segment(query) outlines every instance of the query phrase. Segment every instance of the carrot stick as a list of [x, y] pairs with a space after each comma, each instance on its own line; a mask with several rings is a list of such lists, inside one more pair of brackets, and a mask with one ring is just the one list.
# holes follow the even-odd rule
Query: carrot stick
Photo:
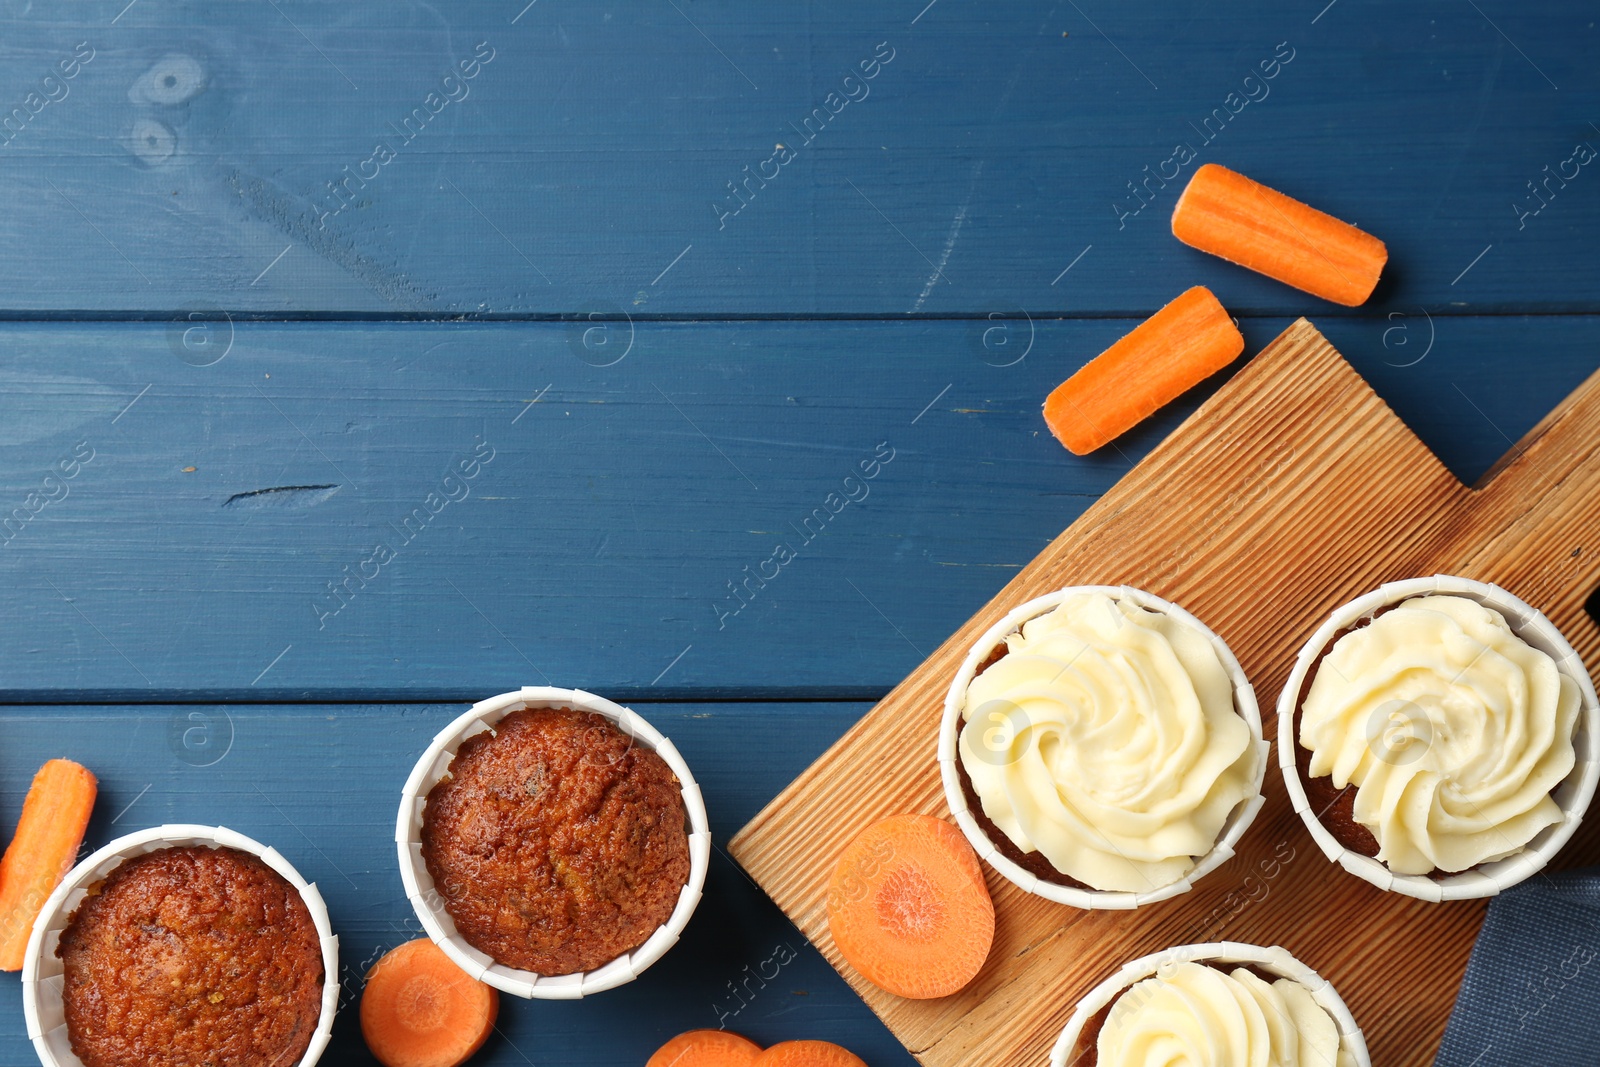
[[1385, 243], [1359, 229], [1220, 165], [1207, 163], [1196, 171], [1177, 203], [1172, 220], [1173, 235], [1186, 244], [1338, 304], [1355, 307], [1368, 300], [1388, 259]]
[[866, 1067], [864, 1061], [840, 1046], [829, 1042], [816, 1040], [796, 1040], [775, 1044], [760, 1054], [753, 1062], [752, 1067]]
[[841, 856], [830, 881], [827, 906], [831, 934], [839, 951], [867, 980], [890, 993], [914, 1000], [950, 996], [971, 982], [986, 961], [994, 934], [994, 907], [974, 850], [957, 828], [932, 816], [902, 815], [878, 821], [852, 841]]
[[386, 1067], [457, 1067], [473, 1055], [487, 1040], [498, 1014], [498, 995], [493, 988], [468, 976], [433, 942], [425, 938], [409, 941], [388, 952], [369, 970], [360, 1005], [360, 1020], [363, 1037], [374, 1056]]
[[0, 863], [0, 971], [21, 971], [32, 926], [48, 898], [75, 862], [97, 794], [97, 780], [89, 770], [67, 759], [54, 759], [45, 763], [35, 776], [24, 803], [16, 832]]
[[1101, 447], [1234, 360], [1243, 350], [1244, 340], [1223, 306], [1207, 288], [1197, 286], [1187, 290], [1083, 367], [1050, 393], [1044, 405], [1044, 418], [1052, 433], [1073, 453], [1081, 456]]
[[679, 1034], [662, 1045], [647, 1061], [646, 1067], [750, 1067], [763, 1050], [753, 1042], [730, 1031], [701, 1029]]

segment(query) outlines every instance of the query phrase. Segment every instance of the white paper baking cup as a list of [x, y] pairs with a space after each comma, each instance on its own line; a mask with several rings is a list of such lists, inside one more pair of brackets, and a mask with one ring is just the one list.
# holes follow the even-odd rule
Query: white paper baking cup
[[64, 966], [55, 951], [71, 917], [91, 889], [125, 861], [170, 847], [226, 847], [255, 855], [296, 888], [307, 908], [320, 941], [324, 972], [322, 998], [317, 1028], [297, 1067], [313, 1067], [328, 1044], [339, 999], [338, 939], [333, 933], [327, 909], [315, 884], [307, 882], [278, 851], [227, 828], [184, 824], [167, 824], [126, 835], [107, 844], [74, 867], [45, 903], [32, 929], [21, 976], [23, 1002], [27, 1031], [44, 1067], [83, 1067], [79, 1058], [72, 1052], [63, 1007]]
[[1281, 947], [1264, 947], [1230, 941], [1179, 946], [1132, 960], [1082, 997], [1052, 1050], [1050, 1067], [1071, 1067], [1070, 1055], [1086, 1025], [1103, 1009], [1134, 984], [1185, 961], [1217, 965], [1249, 965], [1267, 973], [1301, 983], [1334, 1021], [1344, 1049], [1354, 1057], [1357, 1067], [1370, 1067], [1370, 1056], [1361, 1028], [1332, 985]]
[[[964, 659], [947, 692], [939, 735], [938, 758], [946, 800], [960, 828], [983, 860], [1022, 890], [1057, 902], [1091, 910], [1128, 910], [1188, 892], [1196, 881], [1228, 860], [1265, 800], [1261, 792], [1268, 762], [1268, 751], [1254, 690], [1237, 660], [1225, 642], [1189, 612], [1148, 592], [1128, 586], [1073, 586], [1037, 598], [1014, 608], [982, 635]], [[959, 777], [957, 739], [968, 688], [980, 665], [1026, 622], [1057, 607], [1065, 598], [1090, 593], [1101, 593], [1171, 617], [1193, 628], [1211, 643], [1232, 683], [1235, 709], [1250, 728], [1257, 762], [1250, 795], [1236, 805], [1224, 824], [1215, 844], [1181, 880], [1144, 892], [1112, 892], [1070, 887], [1041, 879], [1004, 856], [984, 832], [968, 808]]]
[[[1541, 612], [1499, 586], [1454, 576], [1439, 575], [1387, 583], [1337, 609], [1303, 646], [1278, 701], [1278, 759], [1292, 804], [1327, 858], [1383, 890], [1433, 902], [1489, 897], [1528, 878], [1544, 867], [1576, 831], [1600, 781], [1600, 704], [1592, 680], [1576, 652], [1559, 631]], [[1503, 858], [1484, 862], [1463, 872], [1437, 876], [1397, 874], [1376, 859], [1343, 847], [1319, 821], [1308, 798], [1296, 764], [1299, 695], [1307, 674], [1319, 655], [1339, 631], [1360, 626], [1381, 609], [1409, 598], [1437, 593], [1464, 596], [1499, 612], [1518, 636], [1529, 645], [1552, 656], [1559, 671], [1579, 684], [1580, 706], [1574, 742], [1576, 762], [1572, 770], [1552, 794], [1563, 815], [1562, 821], [1541, 831], [1522, 850]]]
[[[416, 764], [402, 792], [396, 832], [402, 882], [427, 935], [466, 973], [504, 992], [525, 998], [568, 1000], [607, 990], [634, 980], [677, 941], [699, 901], [709, 866], [711, 839], [703, 798], [688, 765], [671, 742], [634, 711], [588, 692], [550, 687], [527, 687], [480, 701], [440, 732]], [[421, 842], [422, 814], [427, 794], [444, 775], [462, 742], [490, 729], [507, 714], [529, 708], [564, 707], [603, 715], [642, 746], [658, 753], [679, 779], [689, 823], [690, 875], [669, 918], [643, 945], [595, 970], [548, 977], [502, 964], [462, 939], [424, 862]]]

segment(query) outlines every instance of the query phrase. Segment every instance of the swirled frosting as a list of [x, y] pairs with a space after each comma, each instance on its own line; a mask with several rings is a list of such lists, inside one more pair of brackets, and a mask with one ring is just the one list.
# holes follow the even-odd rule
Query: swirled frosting
[[1354, 1055], [1344, 1047], [1334, 1020], [1301, 983], [1283, 977], [1269, 983], [1243, 967], [1228, 972], [1192, 961], [1163, 967], [1161, 973], [1132, 985], [1112, 1006], [1097, 1038], [1098, 1067], [1355, 1067]]
[[1573, 735], [1581, 698], [1577, 683], [1560, 673], [1551, 656], [1518, 638], [1499, 613], [1464, 596], [1432, 595], [1410, 599], [1340, 638], [1324, 658], [1302, 704], [1298, 738], [1310, 752], [1310, 776], [1331, 776], [1335, 788], [1355, 783], [1354, 818], [1371, 831], [1381, 847], [1377, 858], [1398, 873], [1456, 872], [1519, 851], [1541, 830], [1562, 820], [1560, 809], [1549, 794], [1574, 767]]
[[1052, 611], [1028, 621], [1006, 640], [1007, 654], [976, 677], [968, 687], [957, 751], [987, 818], [1025, 853], [1040, 852], [1057, 870], [1099, 891], [1147, 892], [1179, 881], [1213, 845], [1232, 809], [1253, 793], [1259, 754], [1248, 725], [1235, 709], [1231, 682], [1210, 639], [1186, 622], [1101, 593], [1070, 596]]

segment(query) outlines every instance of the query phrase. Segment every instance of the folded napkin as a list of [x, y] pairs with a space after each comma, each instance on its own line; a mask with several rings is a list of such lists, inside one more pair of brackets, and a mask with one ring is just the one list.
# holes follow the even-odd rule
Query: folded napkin
[[1600, 1063], [1600, 866], [1535, 877], [1501, 894], [1491, 903], [1434, 1067], [1536, 1067]]

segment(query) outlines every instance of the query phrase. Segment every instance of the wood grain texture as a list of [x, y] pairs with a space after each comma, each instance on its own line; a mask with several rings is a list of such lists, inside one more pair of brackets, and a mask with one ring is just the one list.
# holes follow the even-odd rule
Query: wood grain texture
[[[1446, 570], [1497, 582], [1549, 613], [1594, 665], [1600, 629], [1580, 608], [1600, 579], [1600, 555], [1592, 541], [1600, 519], [1593, 452], [1600, 446], [1600, 372], [1532, 433], [1486, 485], [1472, 492], [1446, 469], [1307, 322], [1288, 329], [1087, 512], [736, 837], [731, 851], [836, 965], [919, 1059], [932, 1066], [1040, 1064], [1079, 996], [1128, 959], [1177, 943], [1224, 939], [1285, 946], [1336, 984], [1366, 1031], [1375, 1064], [1426, 1064], [1438, 1045], [1484, 908], [1483, 902], [1434, 906], [1388, 894], [1329, 867], [1288, 805], [1274, 761], [1267, 779], [1267, 804], [1234, 858], [1189, 894], [1130, 913], [1078, 911], [1023, 894], [990, 872], [1000, 925], [990, 963], [967, 991], [938, 1002], [906, 1002], [877, 991], [841, 964], [828, 938], [823, 905], [826, 880], [842, 844], [873, 819], [906, 810], [947, 815], [934, 756], [943, 697], [955, 668], [975, 638], [1015, 603], [1068, 584], [1127, 582], [1183, 604], [1229, 641], [1258, 692], [1271, 738], [1274, 704], [1299, 646], [1331, 608], [1387, 580]], [[1596, 854], [1591, 834], [1563, 856], [1572, 863]]]
[[[1209, 384], [1091, 457], [1071, 457], [1044, 430], [1039, 406], [1050, 389], [1133, 324], [1112, 318], [1012, 324], [1005, 346], [989, 322], [642, 323], [612, 340], [634, 350], [608, 369], [581, 361], [583, 325], [279, 323], [0, 325], [0, 565], [14, 624], [0, 629], [0, 695], [20, 702], [81, 700], [463, 698], [540, 679], [622, 694], [880, 698], [1216, 388]], [[1328, 332], [1456, 473], [1472, 479], [1546, 413], [1595, 367], [1593, 316], [1492, 317], [1421, 320], [1332, 320]], [[402, 525], [481, 440], [496, 456], [414, 537]], [[896, 456], [808, 543], [800, 528], [883, 442]], [[729, 585], [754, 573], [782, 541], [800, 553], [739, 612]], [[380, 540], [398, 552], [340, 606], [327, 587], [359, 572]], [[1164, 566], [1202, 570], [1213, 564], [1201, 532]], [[1283, 319], [1242, 319], [1251, 352], [1284, 328]], [[43, 480], [82, 443], [95, 454], [73, 478]], [[1542, 357], [1511, 369], [1501, 354], [1532, 343]], [[222, 351], [214, 366], [191, 366], [176, 355]], [[1260, 428], [1272, 450], [1282, 441], [1276, 415]], [[30, 514], [29, 494], [57, 497]]]
[[[1176, 244], [1166, 224], [1178, 185], [1200, 161], [1224, 162], [1382, 236], [1390, 272], [1359, 315], [1319, 306], [1319, 326], [1452, 473], [1471, 482], [1594, 369], [1600, 290], [1591, 248], [1600, 213], [1593, 165], [1565, 184], [1547, 179], [1584, 139], [1598, 144], [1593, 12], [1575, 3], [1533, 13], [1498, 2], [1158, 4], [746, 4], [717, 0], [626, 5], [414, 0], [378, 5], [0, 0], [0, 321], [0, 369], [0, 565], [9, 617], [0, 645], [0, 826], [12, 824], [28, 777], [46, 757], [73, 755], [96, 769], [106, 790], [90, 841], [171, 818], [224, 822], [276, 845], [324, 888], [353, 970], [414, 930], [394, 875], [389, 822], [398, 778], [452, 704], [545, 677], [615, 696], [719, 700], [642, 709], [677, 741], [701, 779], [720, 841], [864, 712], [903, 677], [1213, 392], [1211, 382], [1094, 457], [1070, 458], [1042, 430], [1038, 406], [1050, 388], [1180, 290], [1202, 280], [1237, 314], [1252, 352], [1309, 307], [1303, 295]], [[891, 1035], [750, 881], [722, 855], [685, 942], [635, 985], [578, 1005], [508, 1003], [482, 1062], [633, 1065], [677, 1028], [723, 1023], [763, 1041], [828, 1036], [880, 1067], [911, 1062]], [[1201, 590], [1219, 553], [1290, 552], [1269, 528], [1228, 525], [1278, 472], [1229, 455], [1238, 496], [1217, 498], [1162, 559], [1171, 588]], [[1498, 503], [1506, 534], [1487, 546], [1450, 522], [1429, 531], [1428, 550], [1501, 568], [1524, 536], [1551, 584], [1589, 572], [1561, 551], [1584, 514], [1554, 500], [1526, 530], [1514, 495]], [[897, 459], [737, 616], [720, 625], [713, 607], [882, 440]], [[420, 505], [479, 437], [496, 458], [323, 627], [312, 603]], [[1145, 915], [1150, 943], [1232, 935], [1232, 867], [1199, 893], [1216, 919]], [[1001, 937], [1070, 973], [1101, 935], [1085, 927], [1040, 931], [1007, 919]], [[1311, 954], [1380, 959], [1383, 929], [1313, 935], [1264, 917], [1264, 928]], [[814, 139], [796, 129], [882, 41], [895, 57]], [[1254, 832], [1295, 851], [1268, 889], [1323, 869], [1294, 822], [1265, 817]], [[1438, 1007], [1427, 984], [1400, 983], [1382, 998], [1391, 1034]], [[29, 1063], [14, 983], [0, 983], [0, 1063]], [[927, 1047], [983, 1050], [993, 1017], [920, 1028]], [[729, 189], [782, 143], [800, 152], [733, 215]], [[362, 168], [381, 141], [398, 151], [345, 205], [327, 186]], [[1114, 543], [1118, 507], [1153, 521], [1183, 499], [1103, 505], [1098, 545]], [[1028, 982], [1010, 981], [992, 999], [1044, 1037]], [[221, 763], [198, 767], [180, 739], [211, 738], [225, 721], [236, 741]], [[483, 42], [495, 51], [456, 99], [442, 77]], [[347, 1008], [327, 1063], [369, 1063]], [[201, 92], [168, 104], [154, 75], [197, 70]], [[1148, 180], [1181, 142], [1199, 147], [1178, 180]], [[750, 978], [782, 943], [801, 951], [770, 984]], [[1284, 42], [1295, 55], [1269, 83], [1243, 81]], [[73, 478], [43, 481], [82, 441], [95, 455]], [[933, 811], [938, 790], [908, 779], [897, 804]], [[44, 83], [81, 42], [95, 53], [70, 80]], [[1403, 522], [1371, 515], [1363, 534], [1404, 537]], [[1302, 489], [1293, 511], [1310, 528], [1327, 518]], [[13, 529], [3, 523], [40, 494], [59, 496]], [[1280, 591], [1277, 626], [1310, 618]], [[1303, 895], [1325, 903], [1349, 888], [1331, 878]], [[1327, 478], [1339, 449], [1301, 460]], [[1228, 626], [1265, 625], [1217, 602]]]
[[[1593, 104], [1600, 83], [1591, 10], [1573, 3], [1534, 14], [1511, 6], [1343, 0], [1328, 11], [1261, 0], [1221, 7], [1190, 0], [1143, 5], [801, 3], [767, 11], [725, 0], [634, 6], [412, 1], [386, 5], [149, 3], [0, 5], [0, 117], [25, 109], [0, 142], [0, 311], [184, 311], [209, 305], [284, 313], [570, 314], [619, 309], [651, 315], [1138, 313], [1160, 306], [1204, 273], [1230, 310], [1286, 314], [1333, 308], [1176, 244], [1167, 227], [1178, 189], [1201, 161], [1223, 162], [1383, 238], [1392, 262], [1373, 309], [1600, 310], [1600, 282], [1588, 263], [1600, 212], [1593, 167], [1570, 163], [1577, 142], [1599, 143]], [[202, 90], [178, 104], [151, 102], [144, 81], [170, 55], [194, 61]], [[81, 42], [94, 56], [36, 112], [24, 102]], [[483, 42], [495, 57], [462, 85], [443, 80]], [[882, 44], [893, 57], [869, 82], [844, 83]], [[769, 165], [780, 143], [797, 155]]]

